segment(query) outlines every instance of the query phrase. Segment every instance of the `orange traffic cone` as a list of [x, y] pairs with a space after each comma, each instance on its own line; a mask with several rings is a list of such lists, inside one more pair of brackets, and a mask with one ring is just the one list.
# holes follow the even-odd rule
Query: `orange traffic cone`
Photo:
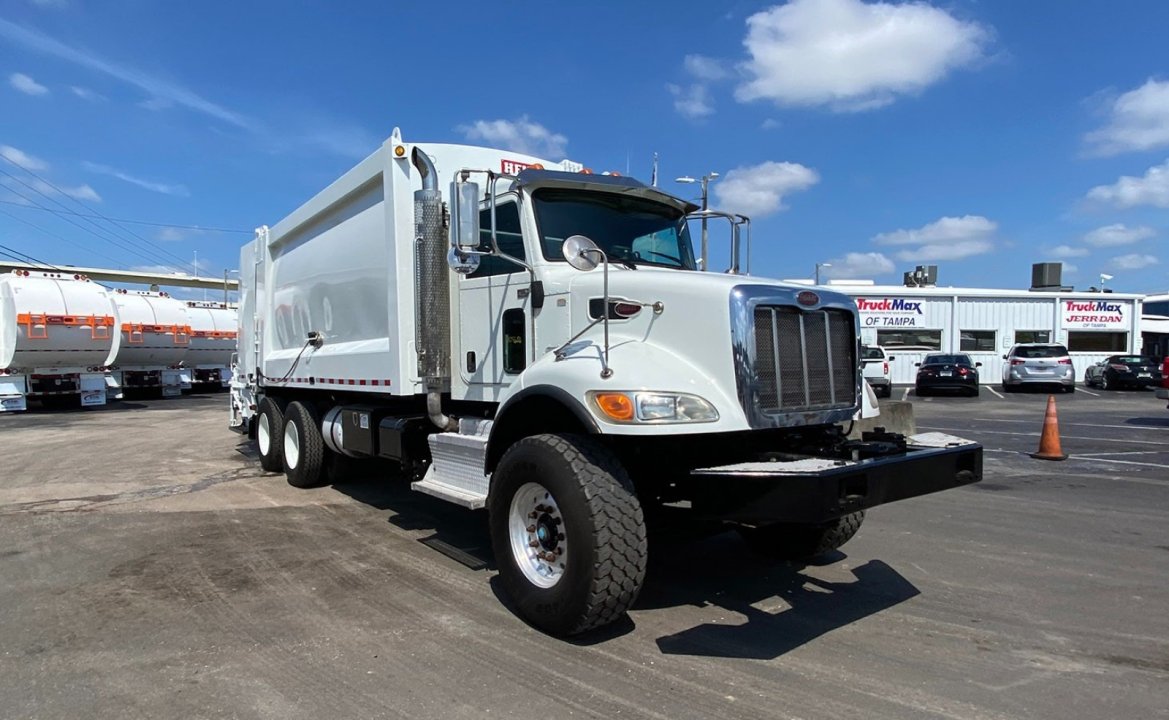
[[1062, 452], [1060, 441], [1055, 399], [1054, 395], [1049, 395], [1039, 447], [1038, 451], [1030, 455], [1034, 458], [1048, 460], [1065, 460], [1069, 456]]

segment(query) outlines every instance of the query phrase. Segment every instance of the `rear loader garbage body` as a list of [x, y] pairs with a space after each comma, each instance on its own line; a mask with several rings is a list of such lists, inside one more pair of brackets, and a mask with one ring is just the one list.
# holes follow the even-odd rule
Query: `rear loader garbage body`
[[[979, 481], [982, 448], [960, 438], [872, 432], [850, 441], [852, 419], [877, 414], [875, 399], [862, 378], [857, 308], [847, 296], [739, 274], [740, 235], [750, 227], [744, 216], [706, 211], [627, 177], [592, 174], [572, 161], [553, 162], [488, 148], [404, 142], [397, 130], [381, 148], [278, 224], [261, 228], [241, 252], [238, 344], [231, 385], [230, 426], [255, 437], [264, 469], [283, 472], [294, 486], [312, 486], [336, 477], [348, 457], [392, 460], [417, 490], [471, 509], [486, 508], [502, 584], [525, 620], [552, 634], [568, 635], [612, 622], [634, 602], [645, 574], [645, 509], [668, 502], [735, 527], [764, 555], [803, 557], [838, 547], [855, 533], [867, 508]], [[726, 274], [702, 271], [690, 239], [687, 217], [729, 220], [732, 253]]]

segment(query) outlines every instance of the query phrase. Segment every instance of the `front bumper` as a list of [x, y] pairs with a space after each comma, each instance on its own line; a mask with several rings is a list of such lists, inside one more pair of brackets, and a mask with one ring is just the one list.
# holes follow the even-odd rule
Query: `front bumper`
[[757, 462], [691, 470], [694, 492], [694, 510], [723, 520], [752, 523], [779, 522], [814, 524], [828, 522], [850, 513], [880, 505], [975, 483], [982, 479], [982, 445], [940, 433], [923, 433], [909, 438], [906, 453], [861, 460], [804, 459], [787, 462]]

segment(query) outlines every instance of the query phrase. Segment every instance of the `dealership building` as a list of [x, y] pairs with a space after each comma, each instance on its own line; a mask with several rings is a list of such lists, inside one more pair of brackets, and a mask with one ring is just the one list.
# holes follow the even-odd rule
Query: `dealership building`
[[1078, 382], [1083, 380], [1085, 368], [1113, 354], [1136, 354], [1146, 350], [1141, 331], [1143, 295], [1091, 290], [1081, 292], [1059, 285], [1059, 269], [1043, 264], [1035, 266], [1031, 290], [938, 287], [933, 283], [937, 268], [920, 268], [914, 273], [906, 273], [906, 285], [881, 286], [861, 281], [831, 281], [829, 288], [853, 297], [860, 312], [861, 340], [865, 345], [880, 345], [896, 359], [889, 365], [893, 383], [912, 384], [916, 374], [915, 363], [931, 352], [965, 353], [981, 364], [980, 373], [983, 383], [998, 383], [1002, 376], [1003, 356], [1015, 343], [1054, 342], [1068, 347]]

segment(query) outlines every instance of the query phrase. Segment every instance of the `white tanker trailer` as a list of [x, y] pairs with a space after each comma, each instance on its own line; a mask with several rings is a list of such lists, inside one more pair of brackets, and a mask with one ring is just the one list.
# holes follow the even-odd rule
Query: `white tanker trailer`
[[188, 301], [186, 305], [191, 332], [189, 344], [182, 365], [193, 386], [226, 388], [230, 386], [231, 374], [231, 359], [236, 350], [237, 327], [238, 323], [236, 310], [223, 303], [200, 301]]
[[119, 340], [108, 362], [109, 374], [106, 378], [109, 399], [122, 399], [126, 390], [145, 391], [160, 391], [163, 397], [179, 397], [183, 388], [183, 374], [179, 367], [187, 354], [191, 336], [191, 332], [186, 305], [163, 292], [124, 290], [114, 290], [113, 298], [117, 311], [119, 327]]
[[115, 327], [116, 312], [111, 291], [79, 275], [62, 272], [17, 270], [0, 276], [0, 412], [25, 411], [29, 397], [46, 404], [56, 401], [79, 403], [82, 408], [106, 404], [104, 372], [107, 360], [116, 350], [119, 340]]

